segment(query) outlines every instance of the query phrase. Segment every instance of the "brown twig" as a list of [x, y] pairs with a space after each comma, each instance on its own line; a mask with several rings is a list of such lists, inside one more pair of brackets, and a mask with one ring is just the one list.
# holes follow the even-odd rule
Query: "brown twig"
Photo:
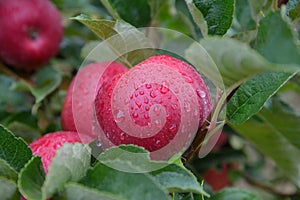
[[[211, 114], [210, 114], [198, 131], [194, 139], [188, 149], [183, 154], [181, 159], [184, 165], [185, 165], [194, 157], [201, 147], [201, 144], [205, 138], [209, 130], [211, 118]], [[240, 87], [236, 87], [226, 98], [226, 100], [223, 104], [221, 110], [223, 109], [223, 108], [226, 104], [231, 98], [238, 89]], [[215, 109], [214, 107], [213, 111]]]
[[[202, 143], [208, 131], [208, 128], [210, 124], [210, 120], [206, 120], [199, 130], [198, 131], [196, 135], [196, 136], [193, 141], [189, 147], [182, 156], [182, 161], [185, 166], [195, 155], [198, 151], [201, 146], [201, 142]], [[210, 116], [207, 118], [210, 119]]]

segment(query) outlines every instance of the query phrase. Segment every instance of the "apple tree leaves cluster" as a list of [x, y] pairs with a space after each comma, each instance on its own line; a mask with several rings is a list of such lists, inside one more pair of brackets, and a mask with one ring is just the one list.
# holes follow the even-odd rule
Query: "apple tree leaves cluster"
[[[53, 0], [63, 16], [65, 33], [58, 55], [40, 70], [24, 74], [13, 70], [0, 63], [0, 124], [0, 165], [0, 196], [4, 199], [20, 199], [20, 193], [30, 199], [129, 199], [140, 199], [144, 197], [151, 199], [272, 199], [290, 197], [299, 198], [300, 178], [299, 168], [300, 164], [298, 157], [300, 153], [299, 116], [300, 84], [298, 72], [300, 68], [299, 37], [300, 23], [300, 0], [291, 0], [281, 7], [276, 0], [170, 0], [166, 1], [154, 0]], [[211, 153], [203, 159], [194, 159], [185, 166], [178, 160], [164, 168], [150, 173], [133, 174], [117, 171], [106, 166], [104, 162], [112, 162], [118, 148], [112, 148], [106, 152], [112, 157], [99, 156], [100, 162], [93, 159], [88, 152], [93, 145], [66, 145], [58, 151], [46, 176], [42, 169], [40, 158], [33, 156], [27, 144], [44, 134], [61, 129], [59, 116], [62, 108], [62, 103], [70, 80], [75, 74], [84, 58], [97, 43], [128, 29], [133, 30], [131, 37], [139, 38], [141, 34], [137, 28], [148, 26], [161, 27], [178, 31], [187, 35], [200, 43], [212, 59], [220, 72], [225, 87], [224, 94], [227, 98], [224, 132], [229, 135], [229, 141], [226, 147], [219, 151]], [[248, 191], [239, 189], [227, 188], [214, 195], [207, 183], [203, 183], [201, 173], [212, 166], [218, 168], [224, 163], [239, 163], [237, 168], [233, 167], [229, 173], [233, 186], [240, 187], [245, 180]], [[195, 68], [212, 82], [218, 85], [218, 79], [209, 71], [203, 71], [196, 65], [209, 65], [194, 45], [187, 46], [183, 44], [180, 48], [185, 52], [185, 58], [196, 63]], [[154, 52], [139, 50], [120, 57], [119, 61], [130, 67]], [[144, 152], [143, 164], [119, 160], [120, 165], [128, 165], [134, 169], [140, 166], [161, 164], [150, 160], [147, 152], [136, 147], [124, 146], [126, 148]], [[281, 185], [288, 187], [288, 192], [277, 189]], [[266, 169], [273, 173], [269, 176], [262, 173]], [[69, 155], [66, 161], [62, 155]]]

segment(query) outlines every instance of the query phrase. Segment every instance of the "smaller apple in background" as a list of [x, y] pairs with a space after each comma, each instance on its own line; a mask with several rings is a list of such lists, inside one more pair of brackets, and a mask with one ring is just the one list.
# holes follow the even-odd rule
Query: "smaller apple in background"
[[223, 163], [220, 169], [213, 168], [213, 167], [206, 170], [202, 175], [203, 178], [206, 183], [209, 184], [214, 192], [217, 192], [226, 187], [228, 187], [232, 185], [229, 175], [230, 164], [226, 163]]
[[[56, 153], [57, 150], [61, 148], [64, 144], [69, 143], [73, 144], [74, 143], [81, 143], [81, 140], [77, 132], [73, 132], [62, 131], [58, 132], [55, 132], [49, 133], [43, 136], [32, 142], [29, 146], [31, 148], [33, 155], [40, 156], [43, 166], [44, 170], [47, 175], [49, 167], [51, 165], [53, 157], [55, 157]], [[28, 200], [23, 196], [21, 196], [21, 200]]]
[[37, 69], [45, 64], [57, 53], [63, 34], [62, 22], [59, 11], [57, 9], [49, 0], [0, 0], [0, 54], [0, 58], [4, 63], [16, 68], [20, 68], [27, 71]]
[[124, 66], [118, 63], [114, 62], [103, 62], [99, 63], [92, 63], [87, 65], [80, 70], [72, 81], [69, 87], [62, 110], [61, 117], [61, 121], [63, 129], [67, 131], [76, 131], [80, 132], [80, 136], [83, 142], [90, 142], [97, 138], [93, 131], [94, 113], [94, 100], [96, 96], [98, 88], [102, 86], [103, 83], [111, 80], [113, 76], [122, 73], [126, 72], [128, 69]]

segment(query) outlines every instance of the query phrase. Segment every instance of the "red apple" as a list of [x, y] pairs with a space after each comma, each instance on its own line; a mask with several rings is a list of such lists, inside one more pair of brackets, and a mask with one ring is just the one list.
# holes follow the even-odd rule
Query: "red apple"
[[62, 22], [59, 11], [56, 8], [49, 0], [0, 0], [0, 46], [1, 44], [0, 53], [0, 58], [3, 62], [16, 68], [21, 68], [28, 71], [31, 70], [36, 69], [47, 63], [57, 52], [62, 38], [63, 32]]
[[205, 182], [206, 182], [211, 186], [213, 191], [216, 192], [217, 192], [226, 187], [228, 187], [232, 185], [232, 183], [229, 176], [229, 172], [230, 164], [228, 163], [224, 163], [223, 165], [222, 163], [222, 168], [219, 170], [215, 168], [210, 168], [203, 173], [202, 176]]
[[114, 62], [103, 62], [101, 63], [92, 63], [84, 67], [80, 70], [72, 81], [69, 87], [63, 107], [61, 116], [62, 126], [64, 130], [69, 131], [78, 131], [80, 135], [83, 142], [89, 142], [97, 138], [93, 130], [94, 108], [93, 103], [99, 87], [105, 82], [110, 80], [114, 75], [128, 71], [126, 67], [118, 63]]
[[95, 101], [96, 116], [101, 129], [100, 140], [104, 148], [115, 145], [128, 144], [133, 144], [143, 147], [151, 152], [151, 159], [164, 160], [183, 150], [189, 145], [199, 126], [202, 125], [211, 110], [212, 106], [209, 90], [201, 76], [191, 65], [173, 57], [165, 55], [160, 55], [151, 57], [130, 69], [128, 72], [115, 76], [110, 82], [105, 82], [98, 92]]
[[51, 165], [53, 157], [56, 155], [56, 151], [62, 147], [65, 143], [77, 143], [75, 142], [81, 143], [81, 140], [77, 132], [58, 131], [60, 132], [57, 132], [49, 133], [39, 138], [31, 143], [30, 146], [31, 149], [34, 156], [35, 155], [42, 157], [41, 158], [45, 173], [48, 173], [49, 166]]

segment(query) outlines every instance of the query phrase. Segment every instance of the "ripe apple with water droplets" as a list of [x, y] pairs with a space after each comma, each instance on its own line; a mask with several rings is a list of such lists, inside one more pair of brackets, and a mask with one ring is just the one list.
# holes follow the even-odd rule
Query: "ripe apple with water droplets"
[[[130, 69], [128, 72], [116, 76], [109, 82], [104, 83], [99, 90], [95, 100], [96, 115], [99, 126], [102, 131], [101, 135], [101, 141], [105, 147], [124, 144], [134, 144], [143, 147], [151, 152], [152, 158], [157, 159], [168, 159], [185, 145], [182, 141], [186, 142], [192, 140], [192, 136], [203, 123], [210, 113], [212, 106], [209, 90], [205, 82], [197, 71], [190, 65], [178, 59], [165, 55], [160, 55], [151, 57]], [[156, 155], [152, 152], [159, 152]], [[168, 146], [172, 146], [165, 149], [163, 149]], [[175, 147], [177, 144], [180, 148]]]

